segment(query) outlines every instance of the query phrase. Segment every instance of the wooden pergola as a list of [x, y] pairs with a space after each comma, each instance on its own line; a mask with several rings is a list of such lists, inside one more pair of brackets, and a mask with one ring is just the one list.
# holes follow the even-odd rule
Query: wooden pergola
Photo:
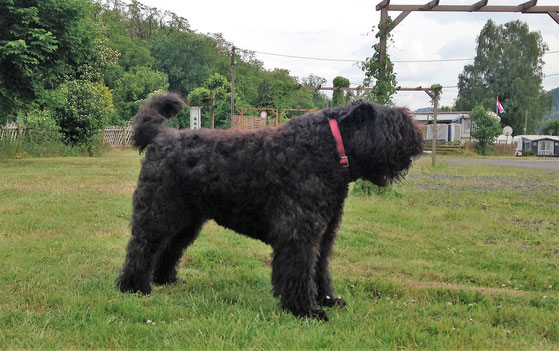
[[[423, 5], [412, 5], [390, 4], [390, 0], [384, 0], [376, 5], [376, 10], [381, 12], [381, 19], [379, 29], [381, 33], [379, 45], [380, 47], [380, 76], [384, 77], [386, 70], [386, 61], [387, 35], [412, 12], [417, 11], [459, 12], [514, 12], [528, 14], [547, 14], [559, 25], [559, 6], [537, 6], [537, 0], [532, 0], [516, 5], [488, 5], [488, 0], [482, 0], [470, 5], [440, 5], [438, 0], [433, 0]], [[401, 12], [393, 21], [388, 24], [388, 11], [396, 11]]]

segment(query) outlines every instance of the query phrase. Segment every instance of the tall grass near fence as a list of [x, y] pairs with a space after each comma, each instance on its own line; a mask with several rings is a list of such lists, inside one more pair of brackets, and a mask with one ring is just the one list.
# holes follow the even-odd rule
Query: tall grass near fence
[[[492, 144], [487, 146], [485, 154], [487, 156], [515, 156], [516, 150], [516, 144], [502, 144], [498, 143], [496, 144]], [[476, 150], [477, 144], [476, 142], [466, 142], [464, 145], [464, 150], [468, 153], [474, 152]]]
[[173, 286], [156, 287], [150, 296], [122, 294], [115, 287], [128, 239], [132, 197], [140, 167], [140, 158], [134, 150], [112, 151], [99, 158], [53, 158], [0, 161], [0, 349], [291, 349], [409, 349], [432, 350], [480, 349], [505, 350], [555, 350], [559, 348], [559, 195], [556, 172], [480, 165], [444, 164], [444, 159], [433, 169], [428, 161], [418, 161], [404, 181], [392, 187], [396, 196], [349, 197], [331, 263], [334, 287], [349, 303], [345, 309], [329, 308], [330, 323], [298, 319], [278, 308], [278, 300], [272, 297], [270, 279], [271, 248], [259, 242], [234, 233], [209, 222], [179, 264], [179, 282]]

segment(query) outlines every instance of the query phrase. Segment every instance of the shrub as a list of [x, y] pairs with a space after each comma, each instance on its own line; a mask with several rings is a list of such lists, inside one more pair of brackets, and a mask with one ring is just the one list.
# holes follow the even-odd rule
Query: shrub
[[533, 148], [532, 150], [531, 148], [529, 149], [524, 150], [522, 156], [534, 156]]
[[55, 119], [64, 136], [64, 142], [68, 145], [77, 146], [81, 148], [91, 156], [95, 155], [98, 150], [99, 138], [99, 133], [113, 111], [113, 106], [112, 95], [107, 87], [99, 83], [94, 83], [86, 81], [70, 81], [63, 84], [59, 89], [64, 97], [63, 102], [53, 109]]
[[34, 109], [22, 118], [22, 126], [24, 129], [23, 135], [15, 140], [7, 139], [0, 140], [0, 158], [5, 159], [32, 157], [57, 156], [76, 156], [84, 154], [83, 149], [64, 144], [63, 137], [59, 127], [52, 117], [52, 112], [48, 110], [44, 110]]
[[480, 154], [485, 155], [487, 151], [487, 146], [493, 143], [498, 135], [501, 133], [501, 127], [499, 121], [486, 112], [484, 108], [480, 105], [477, 105], [473, 111], [472, 117], [473, 121], [472, 130], [472, 136], [478, 140], [478, 143], [475, 150]]
[[29, 142], [40, 144], [62, 142], [63, 138], [60, 128], [52, 116], [52, 112], [49, 110], [40, 110], [36, 109], [29, 112], [22, 120], [25, 132], [24, 138]]

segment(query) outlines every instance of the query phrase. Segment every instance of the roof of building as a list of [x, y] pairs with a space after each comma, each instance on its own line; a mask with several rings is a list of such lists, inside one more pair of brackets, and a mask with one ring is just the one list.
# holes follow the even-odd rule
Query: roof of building
[[[457, 121], [464, 118], [469, 120], [469, 112], [439, 112], [437, 115], [437, 120], [442, 121]], [[429, 121], [433, 119], [433, 112], [413, 112], [414, 119], [418, 121]]]
[[559, 136], [541, 135], [518, 135], [514, 137], [515, 139], [520, 138], [526, 139], [530, 141], [536, 141], [546, 139], [557, 141], [559, 141]]

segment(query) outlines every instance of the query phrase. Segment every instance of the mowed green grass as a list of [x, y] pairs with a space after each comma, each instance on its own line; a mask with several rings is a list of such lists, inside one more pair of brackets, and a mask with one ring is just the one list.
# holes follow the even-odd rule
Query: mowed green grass
[[335, 289], [349, 302], [347, 308], [329, 308], [330, 323], [298, 319], [282, 311], [271, 294], [270, 272], [271, 248], [209, 222], [179, 264], [179, 284], [155, 288], [149, 297], [119, 293], [114, 285], [125, 256], [132, 196], [141, 161], [135, 150], [110, 152], [101, 158], [51, 158], [0, 161], [0, 349], [42, 348], [51, 349], [347, 349], [559, 349], [559, 173], [551, 171], [443, 163], [433, 169], [428, 161], [417, 161], [407, 179], [381, 195], [369, 198], [350, 196], [346, 202], [345, 213], [331, 264]]

